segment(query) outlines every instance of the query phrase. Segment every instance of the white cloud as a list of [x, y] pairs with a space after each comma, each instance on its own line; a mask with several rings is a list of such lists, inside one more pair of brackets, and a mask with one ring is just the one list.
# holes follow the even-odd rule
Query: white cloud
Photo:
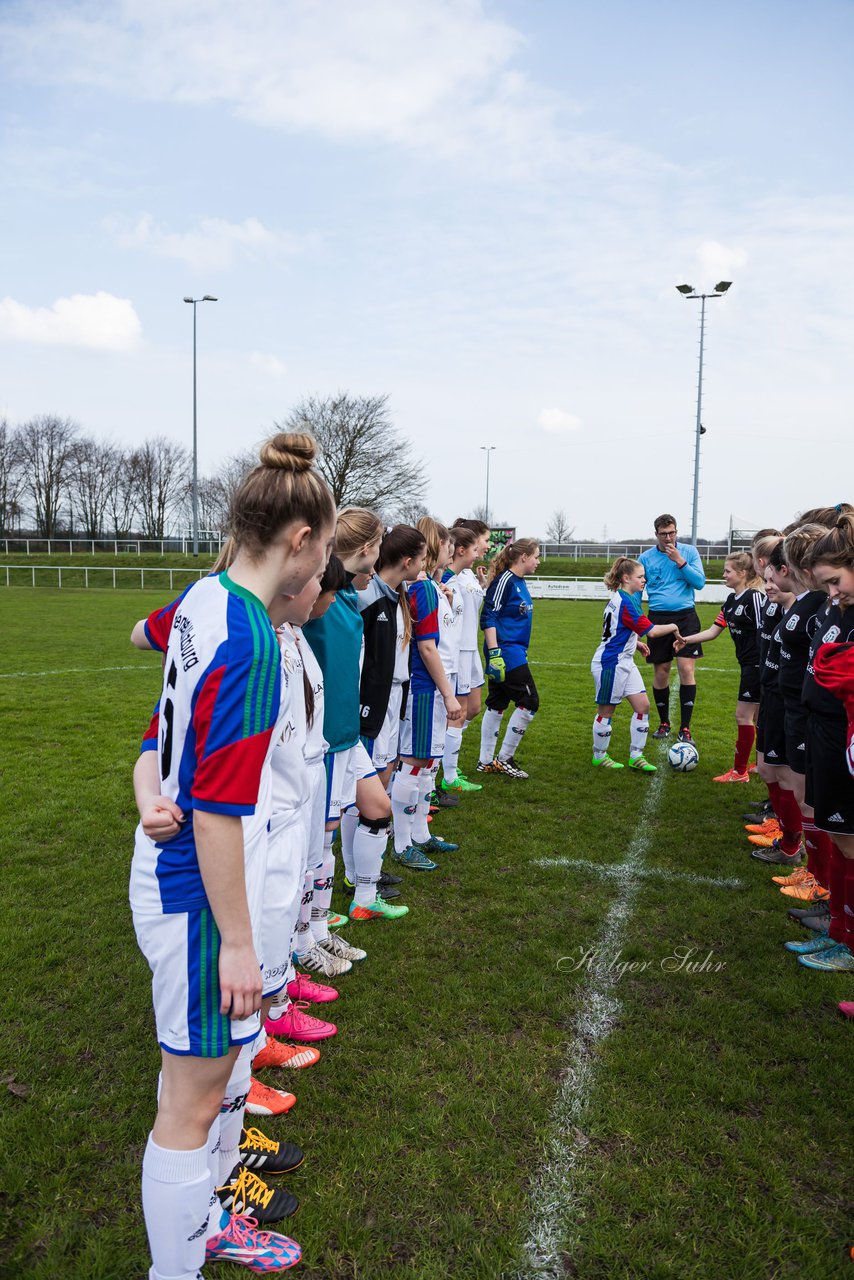
[[716, 241], [707, 241], [700, 245], [697, 253], [698, 267], [703, 276], [703, 288], [708, 287], [705, 282], [707, 277], [710, 285], [723, 278], [727, 278], [748, 262], [748, 254], [744, 249], [726, 246]]
[[545, 431], [552, 434], [563, 434], [579, 431], [582, 427], [581, 419], [558, 408], [548, 408], [541, 411], [537, 420], [539, 426]]
[[75, 294], [70, 297], [57, 299], [50, 307], [31, 307], [8, 297], [0, 300], [0, 338], [32, 344], [81, 347], [110, 351], [128, 351], [138, 346], [141, 335], [141, 324], [131, 302], [102, 291], [92, 295]]
[[272, 377], [279, 378], [284, 376], [287, 371], [287, 366], [277, 357], [269, 353], [253, 352], [249, 358], [252, 365], [256, 368]]
[[257, 257], [296, 253], [302, 245], [299, 238], [280, 230], [269, 229], [256, 218], [249, 218], [239, 224], [216, 218], [204, 218], [191, 230], [184, 232], [171, 231], [156, 223], [151, 214], [143, 212], [135, 221], [112, 217], [104, 220], [105, 229], [112, 235], [120, 247], [146, 249], [158, 256], [182, 261], [196, 271], [222, 270], [230, 266], [238, 255]]
[[518, 30], [487, 12], [483, 0], [330, 0], [309, 5], [302, 0], [258, 0], [249, 8], [217, 0], [187, 0], [178, 7], [168, 0], [124, 0], [120, 5], [25, 2], [0, 19], [0, 48], [8, 65], [33, 81], [93, 86], [145, 100], [227, 105], [240, 117], [265, 126], [340, 140], [379, 140], [447, 153], [495, 151], [527, 163], [533, 151], [542, 161], [554, 152], [557, 111], [568, 104], [537, 86], [512, 64], [526, 42]]

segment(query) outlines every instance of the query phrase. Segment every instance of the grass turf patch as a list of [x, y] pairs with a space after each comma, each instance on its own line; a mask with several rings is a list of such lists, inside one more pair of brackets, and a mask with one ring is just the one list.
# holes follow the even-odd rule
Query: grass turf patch
[[[602, 618], [596, 603], [537, 602], [532, 659], [543, 707], [522, 747], [528, 782], [480, 776], [485, 790], [436, 816], [433, 829], [462, 844], [433, 874], [405, 872], [406, 920], [350, 927], [370, 958], [339, 982], [341, 999], [327, 1012], [340, 1026], [314, 1069], [264, 1074], [299, 1096], [290, 1116], [259, 1127], [304, 1146], [309, 1158], [286, 1183], [302, 1201], [299, 1216], [281, 1228], [301, 1240], [306, 1280], [512, 1276], [520, 1266], [532, 1208], [528, 1201], [590, 979], [585, 969], [560, 973], [557, 961], [593, 943], [619, 886], [588, 868], [539, 866], [546, 860], [577, 857], [601, 866], [622, 862], [636, 832], [648, 777], [589, 769], [592, 684], [588, 668]], [[737, 814], [760, 786], [721, 788], [709, 780], [731, 764], [736, 665], [724, 636], [701, 664], [695, 730], [702, 762], [693, 776], [666, 776], [643, 862], [664, 875], [642, 881], [625, 936], [624, 958], [650, 959], [648, 970], [619, 979], [617, 1025], [597, 1049], [593, 1088], [581, 1122], [588, 1144], [574, 1180], [580, 1211], [562, 1225], [566, 1276], [828, 1277], [842, 1274], [847, 1202], [841, 1103], [851, 1031], [834, 1017], [834, 1001], [850, 995], [850, 980], [806, 971], [779, 944], [797, 934], [765, 868], [750, 862]], [[9, 980], [3, 994], [0, 1108], [1, 1270], [11, 1275], [109, 1280], [146, 1274], [147, 1252], [139, 1201], [139, 1165], [153, 1113], [157, 1063], [147, 968], [136, 948], [126, 899], [135, 818], [130, 775], [140, 737], [159, 689], [159, 660], [133, 651], [126, 640], [135, 619], [164, 600], [161, 594], [20, 591], [4, 594], [0, 697], [6, 727], [0, 845], [6, 881], [0, 917]], [[682, 944], [713, 952], [723, 970], [698, 974], [662, 971], [660, 961]], [[677, 879], [684, 872], [743, 880], [743, 890], [714, 888]], [[616, 713], [612, 755], [627, 756], [628, 713]], [[463, 765], [476, 779], [477, 728], [464, 735]], [[215, 1274], [235, 1280], [244, 1270], [220, 1265]]]

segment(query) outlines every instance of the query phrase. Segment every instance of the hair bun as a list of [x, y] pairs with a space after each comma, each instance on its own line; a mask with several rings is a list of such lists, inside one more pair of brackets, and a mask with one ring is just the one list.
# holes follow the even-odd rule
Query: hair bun
[[260, 447], [260, 463], [267, 468], [284, 470], [296, 473], [304, 472], [311, 469], [317, 454], [317, 444], [313, 437], [305, 433], [282, 433], [272, 436]]

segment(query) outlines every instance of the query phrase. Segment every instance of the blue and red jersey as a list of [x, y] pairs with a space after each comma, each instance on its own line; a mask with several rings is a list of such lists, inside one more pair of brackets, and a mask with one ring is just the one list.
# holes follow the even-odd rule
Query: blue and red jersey
[[621, 662], [633, 662], [638, 638], [648, 633], [654, 625], [638, 606], [636, 600], [628, 593], [621, 589], [614, 592], [605, 608], [603, 620], [602, 639], [592, 660], [599, 663], [603, 668], [614, 667]]
[[425, 666], [419, 650], [418, 642], [433, 640], [438, 646], [440, 636], [438, 587], [430, 578], [408, 584], [408, 598], [412, 624], [412, 638], [410, 688], [412, 693], [431, 692], [435, 690], [435, 682]]

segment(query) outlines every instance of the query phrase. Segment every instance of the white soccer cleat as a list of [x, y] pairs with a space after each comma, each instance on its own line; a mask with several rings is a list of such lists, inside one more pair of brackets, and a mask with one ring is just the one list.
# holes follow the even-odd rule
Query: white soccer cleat
[[328, 978], [340, 976], [352, 970], [352, 962], [349, 957], [324, 948], [322, 944], [316, 943], [307, 952], [300, 954], [295, 954], [294, 961], [302, 968], [311, 972], [321, 974]]
[[317, 945], [332, 956], [353, 962], [364, 960], [368, 956], [366, 951], [350, 944], [338, 933], [334, 934], [330, 933], [328, 937]]

